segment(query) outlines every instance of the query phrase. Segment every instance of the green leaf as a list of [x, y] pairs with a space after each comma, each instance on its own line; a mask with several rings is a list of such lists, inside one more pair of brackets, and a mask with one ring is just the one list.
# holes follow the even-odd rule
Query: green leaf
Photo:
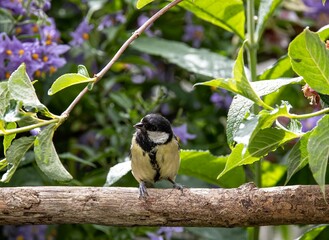
[[244, 31], [245, 17], [243, 1], [241, 0], [220, 1], [216, 0], [183, 0], [179, 5], [195, 14], [198, 17], [202, 19], [220, 27], [228, 31], [231, 31], [238, 35], [242, 39], [244, 39]]
[[131, 46], [136, 49], [144, 53], [163, 57], [164, 58], [171, 63], [175, 64], [191, 72], [214, 78], [223, 77], [227, 77], [231, 76], [232, 69], [233, 65], [233, 61], [230, 59], [209, 51], [210, 50], [204, 49], [198, 49], [192, 48], [185, 44], [180, 42], [172, 41], [156, 38], [141, 37], [133, 42]]
[[180, 155], [181, 157], [181, 163], [179, 171], [179, 174], [182, 174], [195, 177], [205, 181], [209, 183], [217, 185], [223, 187], [237, 187], [244, 183], [245, 179], [245, 175], [242, 168], [237, 168], [220, 179], [217, 179], [218, 174], [224, 169], [228, 156], [222, 156], [218, 157], [213, 155], [208, 151], [182, 150], [181, 151]]
[[77, 70], [78, 74], [80, 74], [88, 78], [90, 77], [87, 69], [84, 65], [78, 65], [78, 72]]
[[[3, 142], [4, 154], [6, 157], [6, 152], [9, 147], [14, 139], [15, 139], [16, 135], [17, 134], [8, 134], [10, 135], [5, 135], [4, 138]], [[17, 126], [15, 122], [11, 122], [7, 124], [6, 129], [7, 130], [11, 129], [15, 129]]]
[[51, 87], [48, 91], [48, 95], [52, 95], [64, 89], [73, 85], [84, 83], [94, 82], [95, 80], [95, 78], [90, 78], [78, 73], [69, 73], [61, 76], [55, 80]]
[[247, 78], [244, 68], [243, 51], [243, 45], [240, 49], [239, 53], [234, 65], [233, 70], [233, 77], [227, 79], [221, 78], [195, 84], [195, 86], [201, 85], [206, 86], [216, 87], [223, 88], [227, 90], [243, 96], [253, 101], [260, 106], [261, 106], [267, 109], [271, 109], [271, 107], [266, 105], [255, 92]]
[[325, 178], [329, 153], [329, 147], [328, 143], [329, 133], [329, 115], [325, 115], [325, 116], [321, 118], [318, 122], [316, 127], [312, 131], [311, 135], [309, 137], [307, 148], [309, 155], [309, 165], [312, 172], [314, 178], [319, 185], [323, 193], [325, 193]]
[[26, 67], [24, 63], [22, 63], [18, 68], [18, 69], [13, 72], [9, 78], [8, 83], [8, 89], [10, 93], [10, 98], [22, 102], [24, 107], [30, 107], [38, 109], [42, 109], [46, 108], [39, 100], [36, 94], [35, 90], [27, 73], [26, 72]]
[[328, 227], [328, 225], [326, 224], [323, 224], [319, 225], [313, 226], [305, 232], [299, 237], [295, 240], [314, 240], [319, 239], [316, 237]]
[[155, 0], [138, 0], [136, 4], [137, 9], [141, 9], [142, 8], [148, 4], [154, 1]]
[[[226, 128], [227, 141], [230, 147], [232, 147], [234, 143], [233, 139], [234, 139], [236, 133], [249, 110], [253, 106], [254, 102], [240, 95], [234, 96], [234, 98], [229, 109], [227, 121], [227, 130]], [[253, 82], [250, 83], [259, 96], [263, 96], [271, 93], [276, 91], [282, 87], [287, 85], [292, 84], [300, 83], [303, 79], [299, 77], [300, 78], [285, 78], [272, 80], [268, 80]]]
[[290, 58], [286, 55], [282, 57], [281, 57], [276, 63], [269, 67], [265, 69], [263, 73], [259, 76], [258, 77], [259, 80], [265, 80], [288, 77], [293, 77], [295, 74], [292, 69]]
[[293, 175], [307, 165], [307, 164], [309, 160], [309, 155], [307, 150], [307, 146], [309, 138], [312, 132], [310, 131], [303, 135], [300, 139], [294, 146], [290, 152], [287, 159], [287, 176], [285, 184], [287, 184]]
[[126, 161], [117, 164], [110, 168], [109, 172], [106, 179], [105, 186], [107, 187], [112, 185], [125, 175], [130, 171], [131, 171], [131, 161]]
[[67, 171], [62, 164], [57, 154], [56, 150], [52, 141], [53, 135], [56, 128], [56, 124], [50, 124], [43, 129], [36, 138], [34, 142], [34, 149], [36, 161], [38, 166], [43, 173], [50, 178], [57, 181], [67, 181], [72, 180], [72, 177]]
[[[258, 12], [258, 17], [257, 24], [255, 32], [255, 38], [257, 43], [259, 41], [264, 30], [266, 25], [267, 21], [269, 18], [277, 8], [278, 6], [282, 1], [283, 0], [261, 0]], [[278, 76], [281, 77], [283, 76]]]
[[294, 71], [301, 76], [302, 76], [311, 88], [320, 93], [329, 94], [329, 52], [326, 48], [324, 42], [322, 42], [318, 34], [306, 29], [301, 33], [289, 44], [288, 54], [291, 60], [291, 63]]
[[291, 132], [280, 129], [272, 128], [266, 128], [268, 129], [263, 129], [257, 132], [257, 133], [249, 142], [249, 144], [246, 149], [243, 143], [237, 144], [230, 155], [226, 163], [225, 169], [219, 174], [218, 178], [222, 177], [225, 174], [236, 167], [248, 164], [251, 164], [259, 160], [263, 157], [267, 155], [269, 152], [274, 151], [280, 146], [289, 141], [298, 137], [299, 135]]
[[0, 118], [2, 118], [4, 114], [9, 103], [10, 96], [8, 88], [8, 82], [6, 81], [1, 81], [0, 84]]
[[1, 182], [9, 182], [19, 165], [25, 154], [32, 146], [35, 138], [34, 136], [29, 136], [31, 137], [22, 137], [13, 141], [6, 153], [6, 157], [8, 165], [8, 170], [2, 175]]

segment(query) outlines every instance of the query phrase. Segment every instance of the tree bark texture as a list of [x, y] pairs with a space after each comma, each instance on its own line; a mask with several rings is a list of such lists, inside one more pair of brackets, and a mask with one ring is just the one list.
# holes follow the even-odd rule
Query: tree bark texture
[[[319, 186], [295, 186], [264, 188], [259, 189], [252, 184], [245, 184], [239, 188], [231, 189], [190, 189], [186, 188], [182, 191], [175, 189], [148, 189], [149, 197], [145, 199], [138, 199], [138, 188], [98, 187], [28, 187], [0, 188], [0, 224], [73, 224], [87, 223], [118, 226], [193, 226], [229, 227], [294, 224], [306, 224], [329, 223], [329, 196], [325, 201], [321, 192]], [[328, 186], [325, 192], [329, 192]]]

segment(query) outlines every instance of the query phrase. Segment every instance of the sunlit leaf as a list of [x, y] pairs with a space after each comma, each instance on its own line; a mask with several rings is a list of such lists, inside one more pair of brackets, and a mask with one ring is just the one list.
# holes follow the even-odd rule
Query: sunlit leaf
[[8, 87], [8, 82], [6, 81], [1, 81], [0, 84], [0, 117], [3, 117], [4, 114], [8, 105], [9, 105], [9, 101], [10, 97]]
[[[227, 123], [227, 127], [226, 131], [228, 144], [232, 147], [234, 143], [233, 139], [234, 139], [236, 133], [241, 123], [252, 106], [254, 102], [240, 95], [234, 96], [234, 98], [229, 109]], [[301, 82], [303, 78], [285, 78], [270, 80], [259, 81], [255, 82], [250, 82], [253, 88], [259, 96], [263, 96], [271, 93], [276, 91], [282, 87], [291, 84], [296, 84]]]
[[277, 185], [277, 184], [285, 174], [286, 172], [287, 167], [279, 164], [276, 164], [269, 161], [262, 161], [261, 167], [262, 166], [261, 172], [262, 180], [262, 187], [272, 187]]
[[329, 52], [326, 48], [324, 42], [320, 38], [318, 34], [306, 29], [301, 33], [289, 44], [288, 54], [291, 60], [292, 66], [295, 72], [301, 76], [302, 76], [309, 86], [318, 92], [324, 94], [329, 94]]
[[51, 87], [48, 91], [48, 95], [52, 95], [64, 89], [73, 85], [84, 83], [87, 83], [95, 81], [95, 78], [90, 78], [78, 73], [69, 73], [61, 76], [55, 80]]
[[179, 5], [190, 11], [200, 18], [224, 29], [233, 32], [237, 35], [242, 39], [244, 39], [245, 15], [243, 1], [241, 0], [220, 1], [216, 0], [183, 0]]
[[[3, 140], [3, 144], [4, 154], [6, 157], [6, 152], [9, 147], [14, 139], [15, 139], [16, 135], [17, 134], [7, 134], [9, 135], [5, 135]], [[7, 130], [11, 129], [15, 129], [17, 125], [16, 124], [15, 122], [11, 122], [7, 124], [6, 129]]]
[[138, 0], [136, 4], [137, 9], [141, 9], [142, 8], [148, 4], [154, 1], [155, 0]]
[[292, 69], [290, 58], [286, 55], [282, 57], [276, 62], [271, 66], [270, 66], [264, 70], [264, 72], [259, 76], [258, 77], [259, 80], [266, 80], [282, 78], [286, 77], [287, 78], [293, 77], [295, 74]]
[[26, 72], [26, 67], [24, 63], [18, 67], [18, 69], [13, 72], [9, 78], [8, 83], [8, 89], [10, 93], [10, 98], [22, 102], [24, 107], [28, 107], [37, 109], [38, 110], [42, 110], [40, 109], [46, 108], [39, 100], [36, 94], [35, 90], [27, 73]]

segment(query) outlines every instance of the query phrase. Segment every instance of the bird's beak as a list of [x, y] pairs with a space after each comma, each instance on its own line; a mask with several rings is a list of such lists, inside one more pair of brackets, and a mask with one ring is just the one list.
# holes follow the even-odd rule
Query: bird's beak
[[143, 123], [140, 122], [134, 125], [134, 127], [138, 129], [142, 129], [144, 127]]

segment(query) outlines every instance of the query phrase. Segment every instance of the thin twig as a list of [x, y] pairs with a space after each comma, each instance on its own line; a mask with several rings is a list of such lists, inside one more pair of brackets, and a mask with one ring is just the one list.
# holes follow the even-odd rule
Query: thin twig
[[[176, 0], [170, 3], [160, 10], [149, 19], [139, 28], [135, 31], [132, 35], [121, 47], [113, 57], [111, 60], [99, 73], [95, 74], [96, 79], [94, 83], [97, 83], [109, 70], [112, 66], [119, 58], [132, 42], [136, 39], [156, 20], [162, 15], [170, 9], [179, 3], [184, 0]], [[85, 87], [72, 102], [69, 106], [61, 115], [62, 117], [67, 118], [73, 109], [81, 99], [88, 91], [88, 87]]]

